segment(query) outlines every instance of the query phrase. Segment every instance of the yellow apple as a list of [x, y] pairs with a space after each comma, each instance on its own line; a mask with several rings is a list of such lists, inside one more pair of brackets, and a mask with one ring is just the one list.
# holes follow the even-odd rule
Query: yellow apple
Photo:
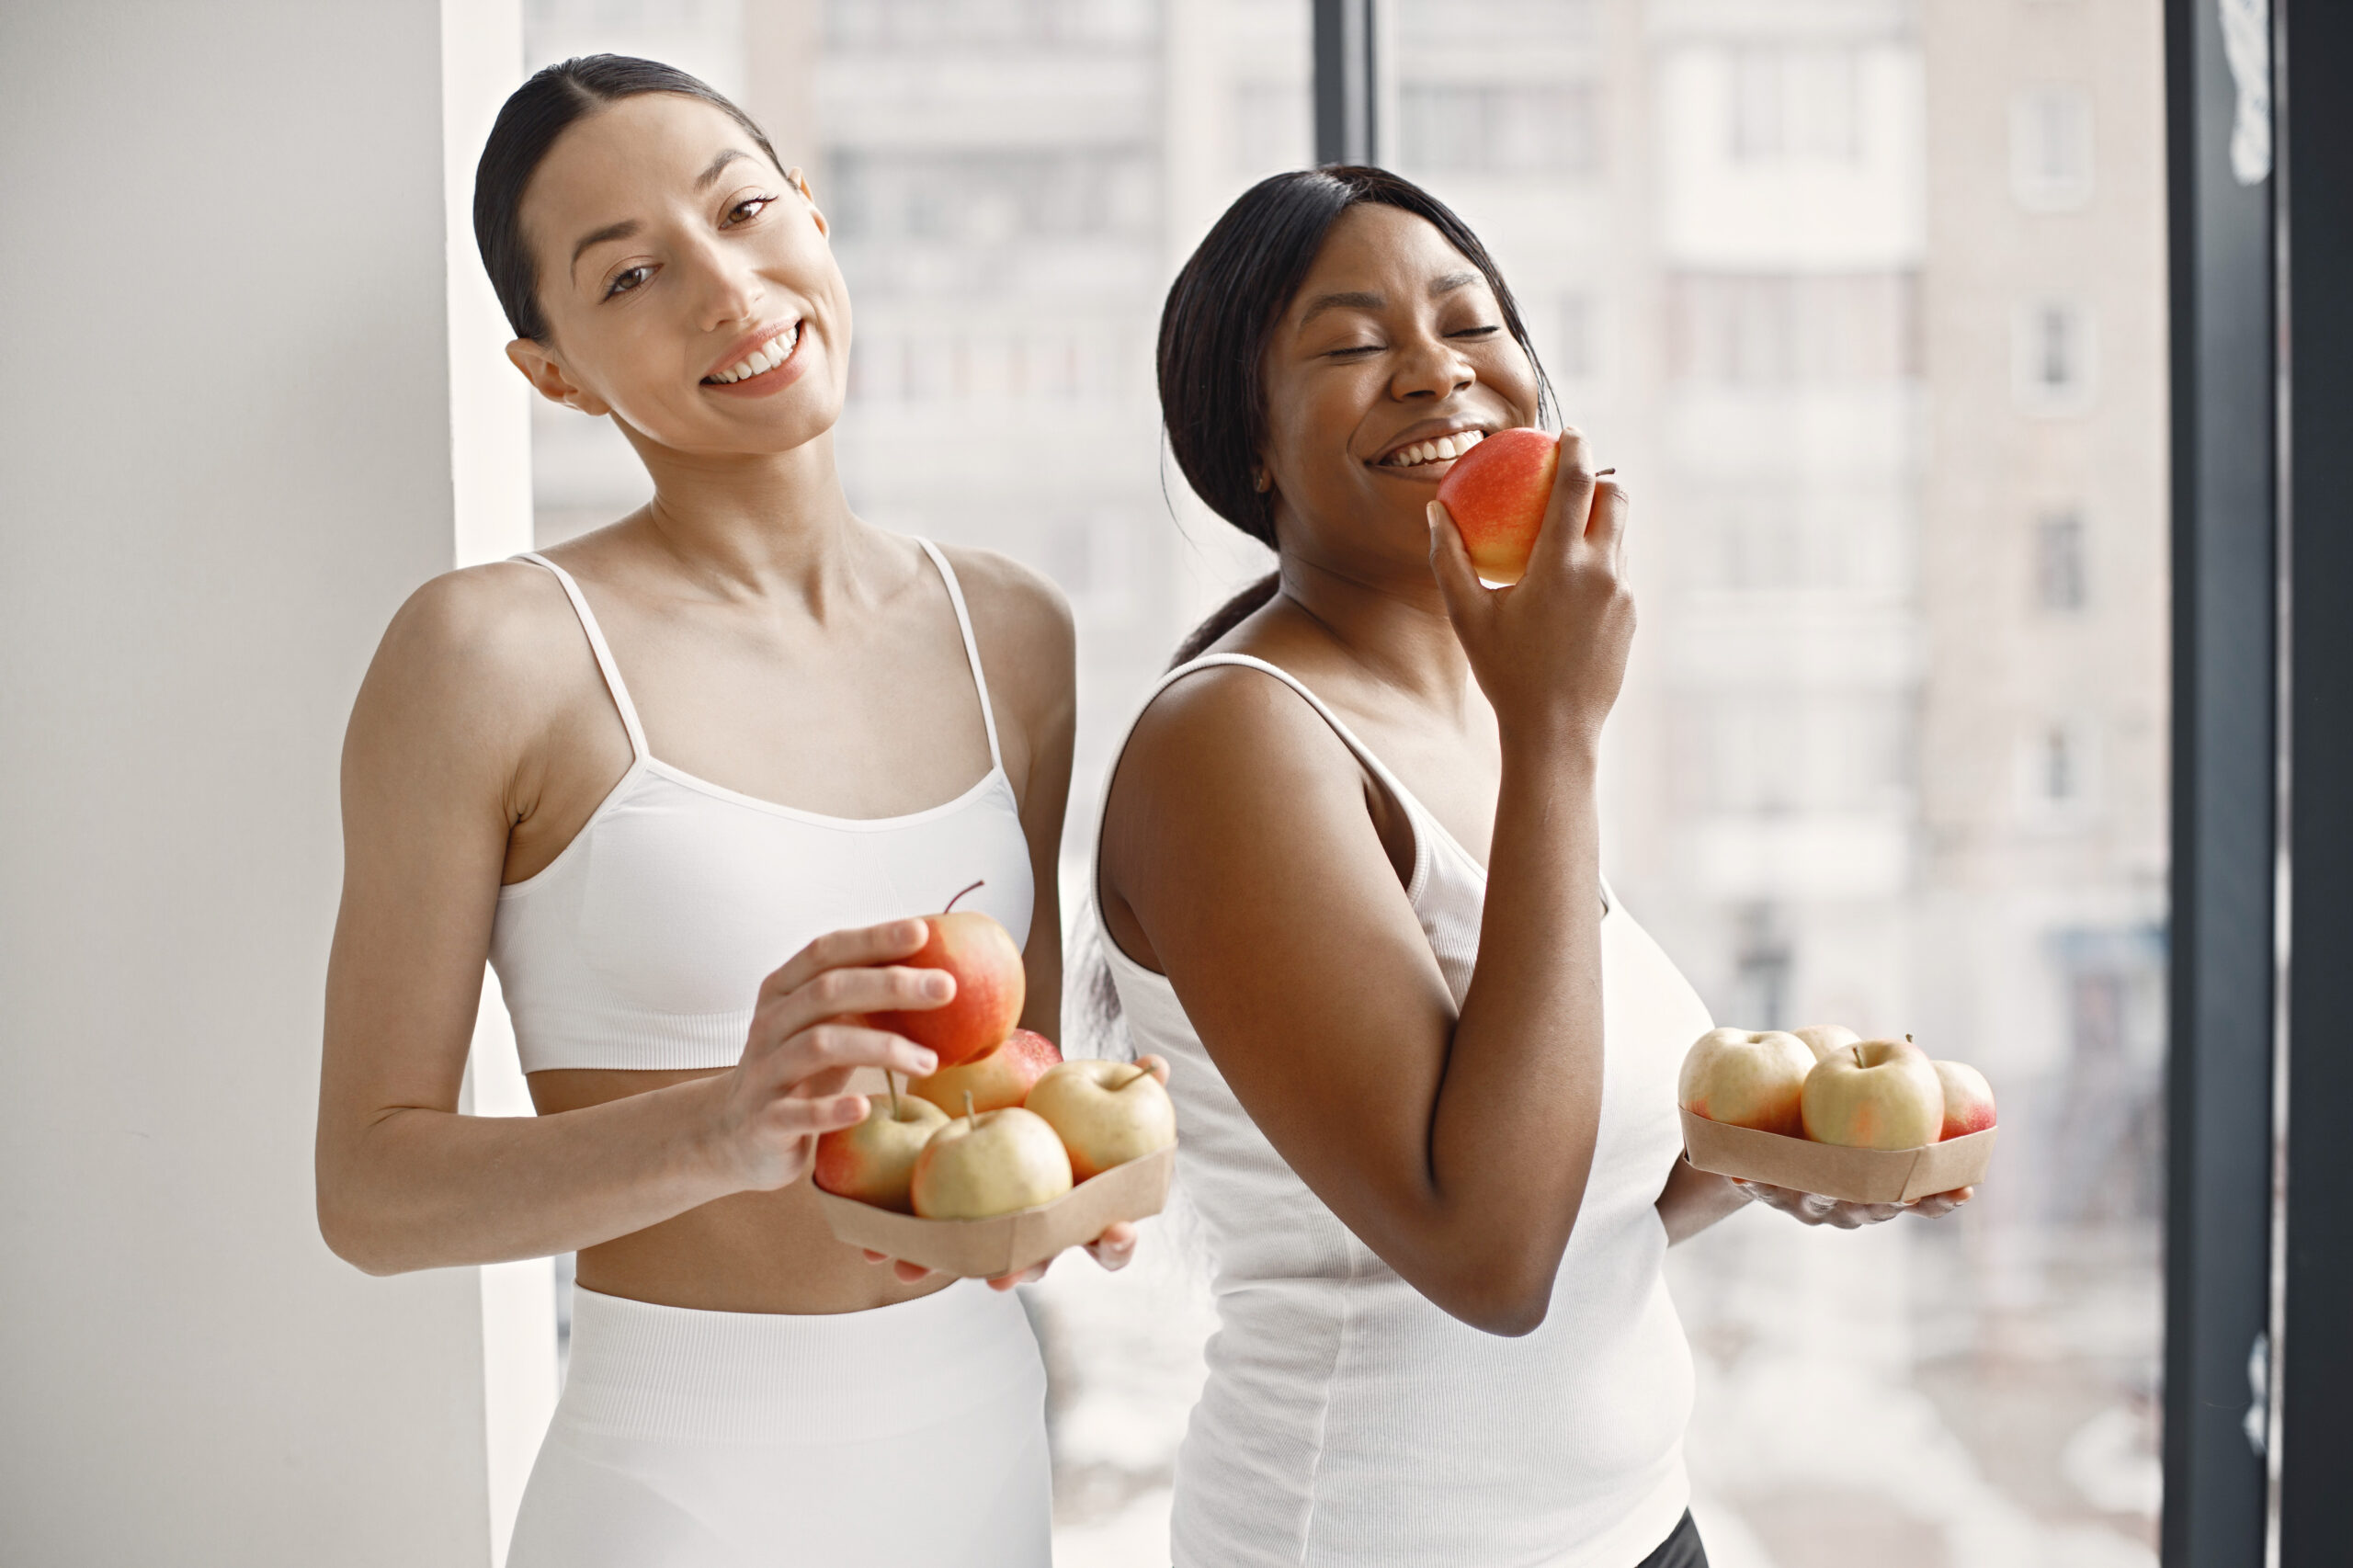
[[1967, 1135], [1995, 1125], [1995, 1110], [1993, 1093], [1986, 1079], [1977, 1070], [1961, 1062], [1939, 1060], [1932, 1062], [1938, 1078], [1943, 1098], [1942, 1139], [1949, 1139]]
[[1176, 1139], [1175, 1110], [1166, 1091], [1147, 1067], [1133, 1063], [1085, 1060], [1063, 1062], [1049, 1070], [1032, 1088], [1024, 1105], [1049, 1123], [1069, 1152], [1074, 1172], [1079, 1181], [1171, 1145]]
[[1032, 1208], [1061, 1197], [1074, 1186], [1071, 1162], [1052, 1127], [1025, 1108], [1014, 1108], [960, 1117], [937, 1128], [916, 1160], [911, 1185], [914, 1213], [926, 1219], [959, 1220], [981, 1219]]
[[1678, 1078], [1678, 1104], [1709, 1120], [1794, 1137], [1802, 1135], [1800, 1104], [1801, 1089], [1816, 1060], [1800, 1038], [1784, 1030], [1747, 1031], [1726, 1028], [1712, 1029], [1699, 1037], [1688, 1051]]
[[858, 1125], [824, 1133], [818, 1140], [812, 1173], [813, 1180], [824, 1190], [900, 1212], [911, 1212], [911, 1176], [926, 1142], [949, 1119], [946, 1112], [927, 1101], [906, 1096], [870, 1096], [867, 1115]]
[[1859, 1042], [1861, 1037], [1855, 1031], [1842, 1025], [1813, 1025], [1799, 1028], [1790, 1031], [1807, 1045], [1816, 1062], [1836, 1051], [1850, 1047]]
[[1822, 1143], [1891, 1151], [1917, 1148], [1939, 1141], [1944, 1122], [1943, 1095], [1936, 1068], [1925, 1053], [1908, 1040], [1865, 1040], [1825, 1056], [1806, 1076], [1801, 1095], [1804, 1136]]
[[961, 1112], [967, 1092], [972, 1096], [972, 1109], [985, 1111], [1020, 1106], [1038, 1079], [1063, 1059], [1052, 1041], [1032, 1031], [1017, 1028], [996, 1047], [978, 1058], [954, 1066], [944, 1066], [929, 1077], [914, 1080], [909, 1086], [912, 1093], [932, 1102], [951, 1116]]

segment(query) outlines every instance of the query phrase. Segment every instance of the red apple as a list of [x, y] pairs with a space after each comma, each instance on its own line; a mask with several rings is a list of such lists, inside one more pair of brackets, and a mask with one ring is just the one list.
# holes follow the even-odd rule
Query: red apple
[[1041, 1205], [1069, 1191], [1073, 1185], [1072, 1165], [1060, 1139], [1043, 1119], [1020, 1108], [959, 1117], [936, 1130], [916, 1162], [912, 1183], [913, 1211], [926, 1219], [960, 1220], [987, 1218]]
[[1544, 519], [1558, 464], [1558, 440], [1541, 431], [1521, 427], [1494, 432], [1454, 461], [1437, 487], [1437, 497], [1452, 517], [1472, 564], [1482, 578], [1497, 584], [1516, 584], [1524, 573]]
[[1995, 1126], [1995, 1108], [1991, 1086], [1981, 1072], [1961, 1062], [1938, 1060], [1932, 1062], [1942, 1090], [1944, 1108], [1941, 1139], [1952, 1139]]
[[947, 912], [926, 917], [929, 932], [924, 948], [902, 962], [909, 967], [946, 971], [957, 984], [953, 998], [938, 1008], [872, 1013], [865, 1018], [870, 1027], [895, 1033], [936, 1052], [940, 1067], [955, 1066], [988, 1052], [1005, 1040], [1020, 1017], [1026, 995], [1026, 976], [1020, 950], [1004, 926], [986, 914]]
[[1084, 1060], [1063, 1062], [1049, 1070], [1031, 1089], [1024, 1105], [1051, 1126], [1069, 1153], [1074, 1174], [1080, 1181], [1175, 1143], [1176, 1133], [1173, 1102], [1149, 1068], [1132, 1063]]
[[821, 1189], [901, 1212], [911, 1212], [911, 1182], [914, 1169], [930, 1137], [949, 1120], [947, 1113], [928, 1101], [904, 1096], [870, 1096], [866, 1118], [854, 1126], [824, 1133], [818, 1141], [811, 1176]]
[[1719, 1028], [1702, 1035], [1687, 1052], [1678, 1079], [1678, 1104], [1712, 1121], [1795, 1137], [1802, 1135], [1800, 1105], [1801, 1090], [1816, 1060], [1800, 1038], [1785, 1031], [1747, 1031]]
[[1835, 1051], [1859, 1043], [1861, 1038], [1857, 1032], [1842, 1025], [1813, 1025], [1802, 1027], [1790, 1031], [1808, 1046], [1817, 1062]]
[[1020, 1106], [1038, 1079], [1063, 1059], [1054, 1043], [1034, 1031], [1017, 1028], [995, 1049], [960, 1065], [942, 1068], [930, 1076], [912, 1081], [909, 1090], [952, 1115], [961, 1113], [969, 1092], [975, 1110], [983, 1112]]
[[1943, 1094], [1934, 1063], [1910, 1040], [1865, 1040], [1825, 1056], [1806, 1076], [1801, 1096], [1804, 1136], [1822, 1143], [1891, 1151], [1917, 1148], [1939, 1141], [1944, 1120]]

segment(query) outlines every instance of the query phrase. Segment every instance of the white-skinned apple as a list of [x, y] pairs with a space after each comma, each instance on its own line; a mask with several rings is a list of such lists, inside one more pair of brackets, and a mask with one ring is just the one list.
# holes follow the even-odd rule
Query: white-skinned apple
[[1864, 1040], [1824, 1056], [1806, 1076], [1801, 1096], [1804, 1136], [1821, 1143], [1889, 1151], [1918, 1148], [1940, 1140], [1944, 1117], [1943, 1096], [1936, 1068], [1927, 1054], [1908, 1040]]
[[1949, 1139], [1967, 1135], [1996, 1125], [1994, 1095], [1986, 1079], [1977, 1069], [1958, 1062], [1938, 1060], [1933, 1062], [1943, 1095], [1943, 1115], [1940, 1138]]
[[1802, 1135], [1800, 1091], [1816, 1062], [1813, 1054], [1796, 1035], [1780, 1030], [1749, 1031], [1725, 1028], [1706, 1032], [1688, 1049], [1678, 1075], [1678, 1104], [1709, 1120], [1794, 1137]]
[[911, 1186], [914, 1169], [930, 1137], [949, 1119], [946, 1112], [927, 1101], [909, 1096], [870, 1096], [867, 1116], [852, 1127], [827, 1131], [818, 1139], [811, 1177], [821, 1189], [900, 1212], [912, 1212]]
[[936, 1129], [915, 1163], [910, 1189], [915, 1214], [926, 1219], [964, 1220], [988, 1218], [1041, 1205], [1067, 1193], [1074, 1184], [1071, 1161], [1054, 1130], [1039, 1117], [1018, 1107], [955, 1118]]
[[1790, 1031], [1807, 1045], [1816, 1062], [1836, 1051], [1850, 1047], [1859, 1042], [1861, 1038], [1856, 1031], [1843, 1025], [1805, 1025]]
[[938, 1070], [930, 1076], [912, 1081], [909, 1090], [951, 1115], [960, 1114], [970, 1093], [974, 1109], [982, 1112], [1021, 1106], [1035, 1082], [1063, 1059], [1054, 1043], [1034, 1031], [1016, 1028], [998, 1046], [973, 1060]]
[[1176, 1133], [1175, 1111], [1167, 1093], [1147, 1065], [1084, 1059], [1062, 1063], [1049, 1070], [1031, 1089], [1024, 1105], [1050, 1124], [1069, 1152], [1074, 1173], [1079, 1181], [1175, 1143]]

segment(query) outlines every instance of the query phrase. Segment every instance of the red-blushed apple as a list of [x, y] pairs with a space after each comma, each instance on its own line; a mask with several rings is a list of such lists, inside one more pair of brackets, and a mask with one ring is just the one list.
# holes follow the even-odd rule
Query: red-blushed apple
[[1026, 976], [1020, 950], [1004, 926], [985, 913], [952, 913], [953, 898], [949, 912], [926, 917], [929, 932], [924, 948], [901, 962], [910, 968], [944, 970], [956, 981], [954, 997], [937, 1008], [872, 1013], [865, 1017], [870, 1027], [892, 1032], [935, 1051], [941, 1067], [953, 1066], [984, 1054], [1004, 1040], [1019, 1018], [1026, 997]]
[[1781, 1030], [1746, 1031], [1726, 1028], [1704, 1033], [1688, 1051], [1679, 1074], [1677, 1094], [1680, 1106], [1709, 1120], [1794, 1137], [1802, 1136], [1800, 1091], [1816, 1059], [1798, 1036]]
[[1804, 1136], [1821, 1143], [1890, 1151], [1918, 1148], [1940, 1140], [1944, 1116], [1943, 1095], [1935, 1066], [1921, 1050], [1908, 1040], [1864, 1040], [1824, 1057], [1806, 1076], [1801, 1096]]
[[1035, 1082], [1063, 1059], [1054, 1043], [1034, 1031], [1015, 1028], [998, 1046], [979, 1057], [910, 1083], [910, 1091], [954, 1115], [960, 1112], [969, 1092], [975, 1110], [983, 1112], [1021, 1106]]
[[1990, 1085], [1979, 1071], [1962, 1062], [1939, 1060], [1933, 1062], [1943, 1095], [1942, 1140], [1961, 1137], [1996, 1125], [1995, 1108]]
[[1536, 429], [1508, 428], [1486, 436], [1454, 462], [1439, 483], [1435, 495], [1452, 517], [1472, 565], [1483, 579], [1498, 584], [1516, 584], [1524, 573], [1544, 519], [1558, 464], [1558, 439]]
[[1799, 1028], [1790, 1031], [1807, 1045], [1817, 1062], [1835, 1051], [1858, 1044], [1861, 1038], [1856, 1031], [1842, 1025], [1812, 1025]]
[[1079, 1181], [1173, 1144], [1177, 1137], [1173, 1102], [1149, 1067], [1134, 1063], [1086, 1060], [1063, 1062], [1049, 1070], [1032, 1087], [1024, 1105], [1051, 1125], [1068, 1151], [1074, 1176]]
[[1074, 1185], [1071, 1161], [1054, 1130], [1038, 1116], [1018, 1108], [958, 1117], [935, 1130], [916, 1162], [911, 1185], [914, 1213], [926, 1219], [961, 1220], [988, 1218], [1045, 1204], [1068, 1192]]
[[911, 1180], [918, 1159], [931, 1136], [949, 1120], [946, 1111], [926, 1100], [905, 1096], [870, 1096], [867, 1115], [858, 1125], [824, 1133], [818, 1140], [812, 1172], [813, 1180], [823, 1190], [900, 1212], [911, 1212]]

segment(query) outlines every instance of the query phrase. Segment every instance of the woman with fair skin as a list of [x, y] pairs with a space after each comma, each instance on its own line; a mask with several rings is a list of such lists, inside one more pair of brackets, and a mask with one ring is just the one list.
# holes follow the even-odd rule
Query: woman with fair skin
[[[1455, 456], [1483, 433], [1540, 423], [1545, 389], [1507, 290], [1473, 234], [1424, 191], [1375, 169], [1277, 176], [1244, 196], [1204, 241], [1171, 290], [1161, 335], [1161, 388], [1171, 447], [1199, 495], [1279, 552], [1279, 571], [1203, 627], [1140, 718], [1117, 763], [1101, 827], [1097, 892], [1111, 971], [1133, 1037], [1175, 1062], [1181, 1170], [1211, 1248], [1222, 1328], [1177, 1466], [1173, 1545], [1177, 1568], [1312, 1563], [1684, 1568], [1702, 1563], [1679, 1449], [1691, 1391], [1688, 1351], [1659, 1275], [1665, 1249], [1759, 1196], [1809, 1221], [1854, 1226], [1898, 1212], [1742, 1187], [1681, 1165], [1673, 1085], [1683, 1051], [1711, 1022], [1689, 985], [1610, 896], [1600, 874], [1595, 774], [1634, 624], [1622, 567], [1630, 503], [1574, 429], [1561, 435], [1559, 472], [1534, 560], [1516, 587], [1483, 587], [1433, 492]], [[1940, 1214], [1966, 1194], [1916, 1206]]]
[[[836, 1244], [805, 1182], [816, 1137], [867, 1114], [851, 1072], [929, 1073], [932, 1052], [858, 1021], [865, 1012], [940, 1006], [951, 977], [904, 964], [958, 890], [1026, 943], [1026, 1027], [1057, 1035], [1061, 971], [1055, 873], [1074, 734], [1073, 635], [1065, 605], [1046, 582], [1002, 559], [888, 534], [849, 512], [833, 459], [850, 350], [850, 305], [808, 187], [732, 104], [669, 67], [605, 55], [543, 71], [508, 101], [481, 163], [474, 219], [484, 258], [517, 335], [508, 354], [541, 395], [619, 426], [654, 482], [647, 506], [547, 556], [451, 574], [424, 586], [395, 618], [356, 703], [344, 762], [347, 879], [331, 964], [317, 1152], [320, 1224], [336, 1252], [373, 1274], [578, 1252], [574, 1340], [567, 1388], [524, 1500], [509, 1562], [519, 1567], [767, 1562], [1043, 1565], [1049, 1551], [1042, 1369], [1016, 1300]], [[499, 968], [538, 1116], [495, 1120], [456, 1113], [485, 955]], [[1120, 1226], [1094, 1249], [1117, 1267], [1135, 1239]]]

